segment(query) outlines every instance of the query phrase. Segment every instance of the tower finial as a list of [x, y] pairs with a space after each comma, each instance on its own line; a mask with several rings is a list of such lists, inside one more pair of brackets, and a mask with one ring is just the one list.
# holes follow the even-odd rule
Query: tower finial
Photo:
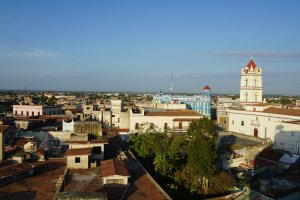
[[253, 60], [253, 56], [251, 55], [250, 59]]

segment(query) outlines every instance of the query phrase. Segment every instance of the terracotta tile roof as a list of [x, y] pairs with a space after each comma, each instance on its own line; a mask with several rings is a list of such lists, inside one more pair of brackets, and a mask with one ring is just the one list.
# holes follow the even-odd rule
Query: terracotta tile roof
[[194, 111], [190, 110], [168, 110], [164, 111], [149, 111], [145, 112], [145, 116], [201, 116], [200, 114]]
[[173, 119], [173, 121], [196, 121], [200, 119], [201, 118], [177, 118]]
[[110, 128], [108, 129], [102, 129], [103, 131], [110, 132], [129, 132], [130, 130], [126, 128], [120, 129], [114, 129]]
[[115, 175], [130, 176], [127, 168], [124, 161], [120, 160], [116, 158], [108, 160], [102, 161], [101, 160], [100, 167], [100, 172], [102, 177]]
[[105, 144], [109, 142], [106, 140], [97, 139], [93, 139], [93, 140], [86, 141], [78, 140], [68, 140], [63, 143], [72, 144], [88, 144], [88, 143], [92, 144], [101, 143], [105, 143]]
[[37, 151], [36, 152], [40, 155], [45, 155], [45, 153], [44, 148], [37, 148]]
[[0, 177], [7, 177], [12, 175], [17, 174], [23, 173], [28, 171], [33, 168], [32, 167], [30, 164], [23, 162], [25, 163], [17, 164], [8, 165], [6, 166], [1, 168], [0, 171]]
[[284, 152], [280, 151], [270, 148], [266, 148], [257, 155], [257, 158], [266, 160], [275, 162], [279, 162], [280, 158], [285, 154]]
[[76, 149], [69, 149], [66, 151], [65, 156], [69, 156], [84, 155], [91, 155], [92, 153], [92, 149], [90, 148], [80, 148]]
[[271, 107], [272, 108], [268, 108], [261, 112], [267, 113], [276, 114], [282, 115], [295, 116], [300, 116], [300, 110], [292, 109], [277, 108]]
[[17, 140], [17, 146], [21, 148], [23, 148], [25, 144], [32, 141], [33, 143], [33, 141], [37, 141], [37, 138], [21, 138]]
[[271, 104], [267, 103], [255, 103], [253, 104], [246, 104], [244, 105], [253, 106], [271, 106]]
[[6, 131], [9, 127], [9, 125], [0, 125], [0, 132], [2, 132]]

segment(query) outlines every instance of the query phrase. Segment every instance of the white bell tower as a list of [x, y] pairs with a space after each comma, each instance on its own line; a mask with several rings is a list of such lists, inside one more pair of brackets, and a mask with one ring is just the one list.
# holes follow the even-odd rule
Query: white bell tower
[[247, 66], [242, 68], [241, 73], [240, 94], [240, 102], [243, 103], [258, 103], [263, 101], [262, 94], [263, 87], [262, 86], [262, 69], [261, 67], [257, 67], [253, 60], [252, 55], [251, 58]]

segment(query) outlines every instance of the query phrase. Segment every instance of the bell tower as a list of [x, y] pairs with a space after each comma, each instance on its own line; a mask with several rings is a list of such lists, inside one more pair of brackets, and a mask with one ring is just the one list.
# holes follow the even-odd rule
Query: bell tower
[[247, 66], [242, 68], [241, 72], [240, 93], [240, 102], [243, 103], [259, 103], [263, 101], [262, 94], [263, 87], [262, 86], [262, 69], [261, 67], [257, 67], [253, 60], [252, 55]]

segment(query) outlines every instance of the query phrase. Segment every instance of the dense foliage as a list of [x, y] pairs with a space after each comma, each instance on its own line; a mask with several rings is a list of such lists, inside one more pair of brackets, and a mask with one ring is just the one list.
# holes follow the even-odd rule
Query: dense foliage
[[216, 131], [214, 122], [206, 117], [197, 121], [191, 122], [189, 129], [187, 130], [187, 134], [180, 134], [172, 133], [169, 131], [159, 131], [157, 128], [150, 124], [143, 124], [141, 127], [139, 132], [130, 135], [130, 147], [136, 154], [148, 170], [154, 172], [160, 183], [165, 183], [164, 188], [170, 193], [173, 198], [178, 199], [182, 198], [189, 199], [204, 197], [208, 195], [221, 194], [226, 192], [229, 188], [235, 184], [233, 179], [226, 173], [217, 171], [215, 165], [217, 157], [217, 152], [216, 143], [218, 139], [218, 132]]

